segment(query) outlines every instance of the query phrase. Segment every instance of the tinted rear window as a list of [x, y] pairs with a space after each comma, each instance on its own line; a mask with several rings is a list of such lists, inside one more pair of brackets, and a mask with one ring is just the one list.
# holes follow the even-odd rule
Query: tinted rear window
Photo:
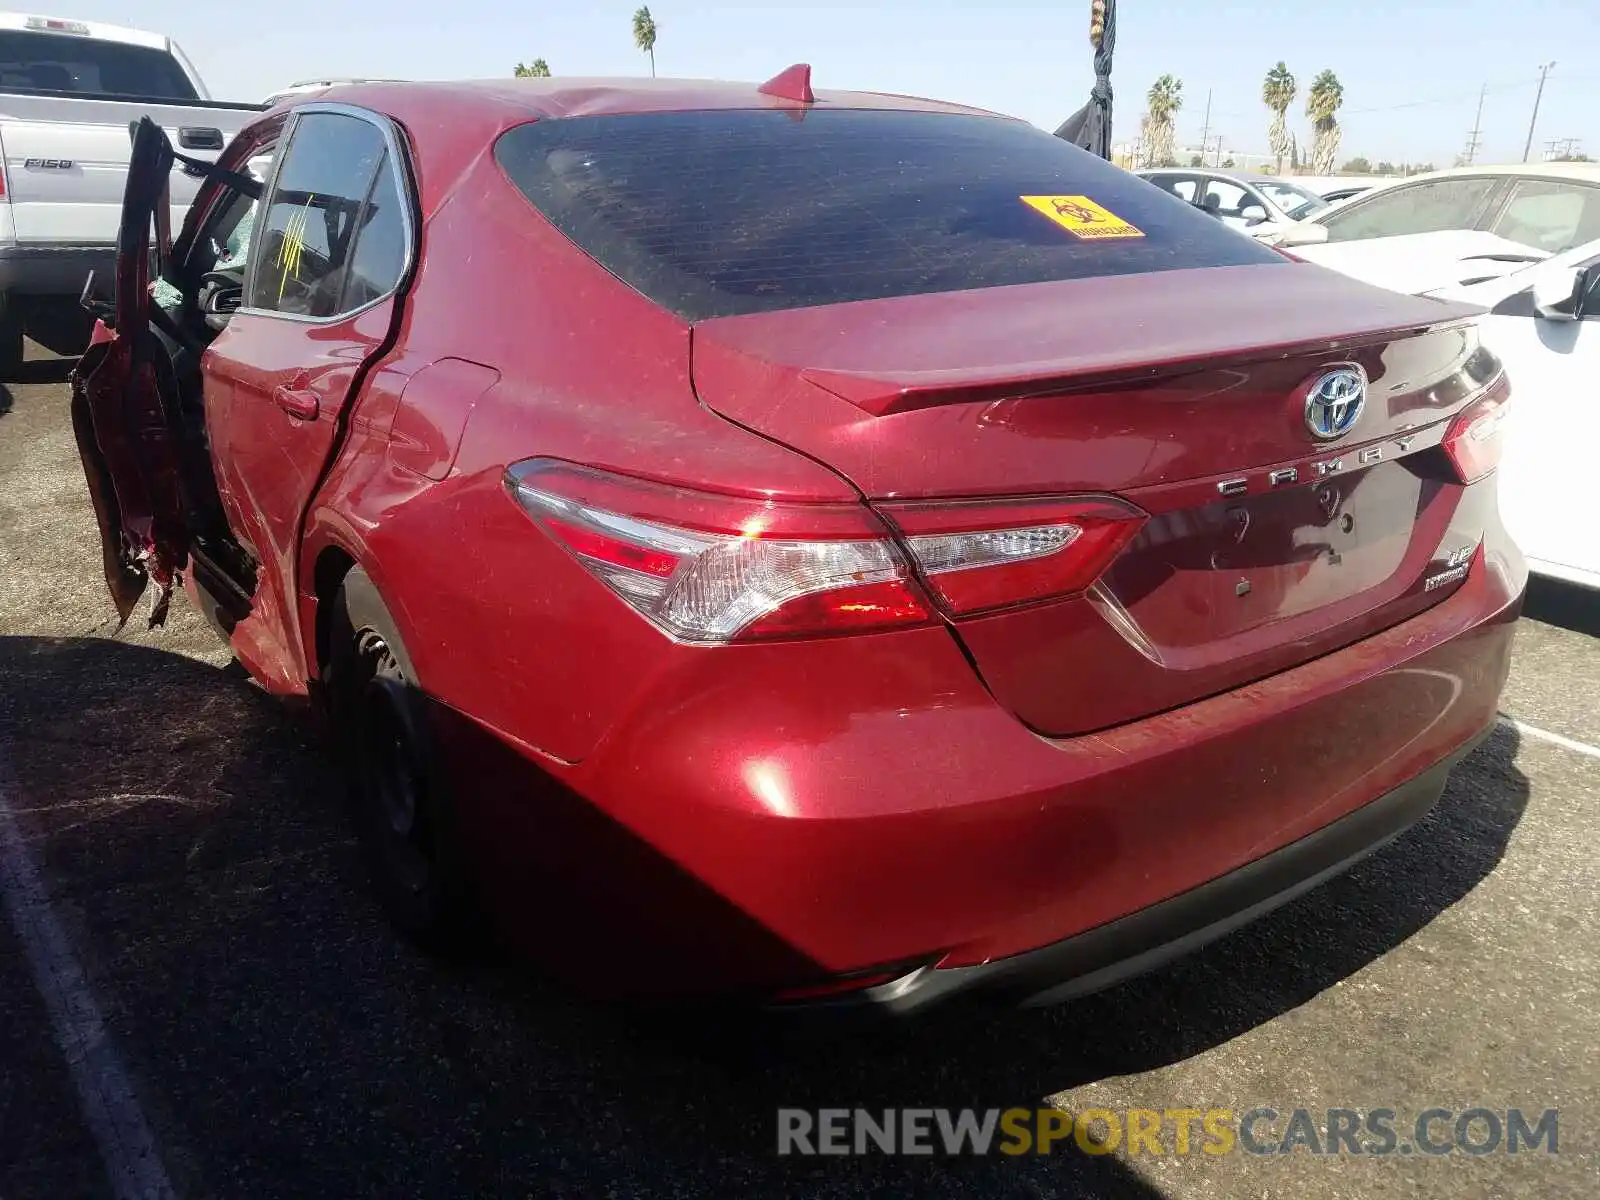
[[[558, 119], [518, 126], [501, 137], [495, 150], [502, 168], [539, 210], [589, 255], [649, 298], [690, 320], [910, 294], [1211, 266], [1287, 261], [1145, 181], [1031, 126], [998, 118], [918, 112], [843, 110], [738, 110]], [[1021, 198], [1062, 198], [1065, 223], [1094, 234], [1079, 196], [1138, 232], [1083, 238]]]
[[94, 97], [124, 97], [148, 100], [190, 101], [197, 98], [195, 89], [174, 58], [165, 51], [75, 35], [0, 30], [0, 91], [63, 93]]

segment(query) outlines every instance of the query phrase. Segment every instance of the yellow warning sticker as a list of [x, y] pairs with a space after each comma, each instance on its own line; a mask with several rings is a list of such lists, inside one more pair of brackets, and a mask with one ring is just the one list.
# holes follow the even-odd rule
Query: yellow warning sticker
[[1083, 239], [1106, 239], [1139, 238], [1145, 236], [1141, 230], [1088, 198], [1080, 195], [1060, 196], [1021, 196], [1021, 200], [1054, 221], [1076, 237]]

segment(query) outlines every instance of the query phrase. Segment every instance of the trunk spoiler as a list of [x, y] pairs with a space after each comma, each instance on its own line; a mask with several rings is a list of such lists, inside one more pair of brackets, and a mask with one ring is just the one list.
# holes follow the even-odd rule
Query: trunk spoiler
[[[1138, 384], [1195, 371], [1296, 356], [1314, 348], [1342, 350], [1473, 320], [1484, 311], [1480, 306], [1389, 292], [1307, 264], [1284, 263], [1066, 281], [878, 300], [714, 319], [696, 325], [697, 354], [723, 351], [796, 370], [806, 381], [876, 417], [946, 404], [1011, 399], [1024, 395]], [[1209, 312], [1197, 298], [1202, 284], [1221, 298]], [[929, 330], [942, 331], [930, 346]]]

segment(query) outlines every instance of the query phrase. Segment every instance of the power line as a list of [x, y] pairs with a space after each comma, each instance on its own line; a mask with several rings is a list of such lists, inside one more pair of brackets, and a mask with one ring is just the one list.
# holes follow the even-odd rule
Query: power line
[[[1369, 107], [1339, 110], [1339, 117], [1388, 112], [1435, 105], [1458, 103], [1491, 95], [1500, 95], [1540, 85], [1540, 79], [1528, 78], [1516, 81], [1489, 82], [1483, 85], [1478, 93], [1463, 93]], [[1261, 115], [1257, 110], [1247, 113], [1234, 110], [1220, 110], [1213, 108], [1210, 116], [1250, 121]], [[1600, 75], [1575, 76], [1563, 73], [1562, 84], [1564, 88], [1580, 83], [1589, 84], [1600, 83]]]
[[1457, 103], [1490, 94], [1499, 94], [1531, 86], [1535, 81], [1525, 80], [1517, 83], [1509, 83], [1497, 85], [1485, 84], [1477, 94], [1463, 93], [1448, 96], [1359, 109], [1341, 110], [1340, 116], [1393, 111], [1442, 104]]

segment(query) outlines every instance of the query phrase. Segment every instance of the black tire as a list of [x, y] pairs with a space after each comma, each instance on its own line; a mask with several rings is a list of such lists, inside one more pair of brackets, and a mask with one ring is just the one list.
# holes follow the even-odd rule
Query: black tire
[[405, 934], [433, 953], [461, 958], [480, 947], [480, 925], [454, 813], [429, 733], [425, 701], [399, 633], [369, 577], [357, 567], [346, 577], [334, 601], [331, 617], [327, 693], [336, 746], [347, 771], [351, 808], [380, 902], [393, 923]]
[[24, 355], [24, 325], [20, 311], [1, 297], [0, 304], [5, 305], [0, 311], [0, 380], [8, 381], [15, 380], [20, 376]]

